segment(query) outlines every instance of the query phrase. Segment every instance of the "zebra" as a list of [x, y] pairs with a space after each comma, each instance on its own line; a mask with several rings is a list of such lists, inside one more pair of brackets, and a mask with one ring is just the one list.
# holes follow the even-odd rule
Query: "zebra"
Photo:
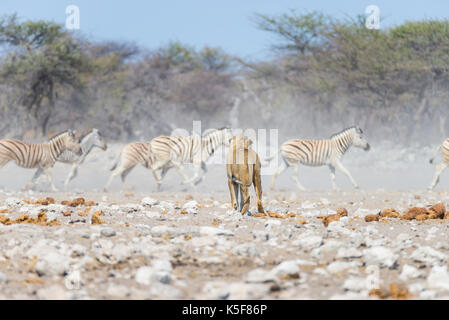
[[74, 179], [77, 175], [78, 171], [78, 167], [82, 164], [87, 156], [95, 146], [105, 151], [107, 150], [107, 144], [105, 140], [100, 133], [98, 129], [93, 128], [81, 133], [80, 134], [79, 139], [82, 152], [81, 156], [80, 156], [69, 150], [64, 151], [56, 160], [63, 163], [72, 164], [72, 167], [64, 183], [65, 190], [67, 190], [67, 187], [70, 181]]
[[433, 190], [436, 185], [439, 181], [440, 174], [449, 166], [449, 138], [445, 140], [439, 145], [434, 154], [429, 160], [429, 163], [433, 163], [434, 159], [438, 154], [441, 150], [443, 158], [443, 161], [436, 165], [434, 177], [429, 187], [428, 186], [428, 190]]
[[364, 139], [362, 130], [358, 126], [353, 126], [333, 135], [329, 139], [315, 140], [304, 140], [294, 139], [284, 142], [281, 146], [277, 154], [266, 159], [270, 161], [281, 152], [283, 161], [274, 173], [270, 187], [273, 190], [275, 181], [279, 174], [290, 166], [294, 168], [294, 174], [292, 177], [300, 190], [304, 191], [305, 189], [298, 180], [298, 168], [299, 164], [310, 166], [316, 166], [329, 165], [333, 190], [337, 189], [335, 178], [335, 170], [336, 168], [343, 172], [350, 180], [355, 188], [359, 188], [357, 184], [347, 169], [342, 164], [340, 160], [344, 153], [353, 145], [356, 147], [362, 148], [367, 152], [370, 148], [369, 143]]
[[126, 145], [121, 151], [116, 158], [114, 163], [110, 170], [112, 171], [111, 175], [104, 189], [107, 191], [114, 177], [120, 174], [122, 182], [123, 188], [126, 189], [125, 181], [126, 177], [129, 173], [137, 164], [141, 164], [143, 166], [148, 169], [152, 169], [154, 158], [152, 152], [150, 151], [151, 147], [150, 142], [133, 142]]
[[[160, 136], [153, 139], [149, 142], [136, 142], [126, 145], [117, 157], [115, 163], [111, 169], [112, 173], [105, 187], [105, 191], [109, 188], [110, 184], [115, 176], [120, 175], [124, 185], [126, 177], [132, 169], [139, 163], [145, 167], [152, 170], [153, 175], [157, 184], [157, 189], [161, 190], [162, 180], [170, 168], [175, 167], [183, 178], [182, 184], [190, 184], [194, 186], [201, 182], [207, 170], [205, 163], [214, 153], [217, 148], [222, 145], [228, 146], [232, 137], [231, 129], [226, 128], [208, 130], [201, 136], [197, 135], [185, 136]], [[194, 176], [189, 179], [182, 165], [185, 163], [193, 163], [195, 170]]]
[[34, 184], [39, 177], [44, 171], [53, 191], [58, 191], [54, 185], [51, 173], [51, 169], [57, 160], [57, 159], [64, 151], [69, 150], [78, 155], [82, 155], [82, 150], [78, 139], [76, 139], [75, 134], [72, 130], [68, 130], [51, 137], [48, 142], [40, 144], [29, 143], [14, 139], [0, 139], [0, 168], [7, 164], [9, 161], [13, 161], [19, 166], [25, 168], [38, 168], [31, 181], [25, 185], [24, 190], [28, 190], [31, 184]]

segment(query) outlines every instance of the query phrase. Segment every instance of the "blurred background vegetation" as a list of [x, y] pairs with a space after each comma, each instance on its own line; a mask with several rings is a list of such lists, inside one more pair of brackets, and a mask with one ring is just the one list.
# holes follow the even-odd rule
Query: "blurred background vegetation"
[[228, 55], [222, 48], [195, 48], [181, 42], [172, 42], [155, 49], [142, 48], [128, 42], [92, 42], [80, 33], [68, 31], [62, 26], [48, 21], [24, 21], [14, 15], [1, 17], [0, 25], [0, 136], [34, 140], [70, 128], [80, 129], [97, 127], [111, 140], [148, 140], [160, 134], [170, 134], [176, 127], [191, 128], [193, 120], [202, 120], [203, 129], [228, 125], [241, 128], [279, 128], [282, 137], [324, 137], [356, 123], [373, 139], [387, 139], [407, 145], [413, 143], [426, 144], [439, 142], [449, 134], [449, 21], [430, 19], [406, 22], [388, 29], [372, 30], [365, 28], [363, 16], [338, 21], [317, 11], [301, 14], [291, 11], [278, 16], [254, 15], [252, 19], [255, 27], [273, 35], [272, 58], [263, 62]]

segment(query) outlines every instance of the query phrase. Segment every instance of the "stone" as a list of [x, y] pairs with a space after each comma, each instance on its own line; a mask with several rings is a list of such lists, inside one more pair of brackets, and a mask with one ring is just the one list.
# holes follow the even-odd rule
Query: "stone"
[[396, 266], [397, 261], [398, 257], [391, 249], [384, 247], [380, 246], [377, 246], [364, 250], [364, 259], [367, 265], [373, 264], [382, 267], [386, 267], [392, 269]]
[[419, 277], [423, 275], [423, 273], [413, 266], [411, 265], [405, 264], [402, 269], [402, 271], [399, 277], [400, 280], [406, 281], [410, 279], [414, 279]]
[[320, 247], [323, 242], [323, 237], [318, 235], [311, 235], [313, 236], [304, 237], [300, 239], [299, 244], [302, 249], [307, 250], [311, 250], [315, 248]]
[[426, 264], [431, 265], [437, 264], [444, 263], [447, 261], [447, 255], [443, 253], [428, 246], [422, 246], [418, 248], [410, 255], [410, 258], [414, 260], [414, 261], [426, 263]]
[[359, 250], [355, 248], [347, 248], [343, 247], [339, 249], [337, 253], [336, 258], [344, 258], [348, 259], [353, 258], [358, 258], [362, 257], [362, 252]]
[[109, 227], [106, 227], [101, 229], [100, 234], [105, 237], [112, 237], [116, 235], [116, 231], [113, 229]]
[[427, 279], [427, 284], [430, 289], [436, 289], [449, 291], [449, 274], [447, 268], [447, 266], [434, 266], [430, 271], [429, 275]]
[[234, 234], [232, 231], [223, 229], [222, 228], [207, 226], [201, 226], [199, 229], [199, 233], [202, 235], [218, 235], [233, 236]]
[[43, 253], [39, 258], [38, 262], [36, 263], [35, 270], [40, 276], [45, 275], [59, 275], [61, 276], [65, 274], [69, 271], [69, 260], [66, 256], [59, 253], [55, 250], [54, 250]]
[[159, 201], [150, 197], [144, 197], [141, 201], [141, 205], [144, 206], [146, 206], [151, 207], [156, 205], [159, 204]]

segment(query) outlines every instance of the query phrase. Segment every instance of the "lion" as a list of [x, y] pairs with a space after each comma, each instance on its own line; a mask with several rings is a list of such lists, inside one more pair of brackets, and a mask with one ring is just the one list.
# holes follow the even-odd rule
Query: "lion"
[[260, 160], [258, 154], [250, 148], [252, 141], [243, 137], [243, 133], [240, 136], [231, 138], [230, 148], [227, 155], [227, 160], [226, 167], [229, 187], [232, 205], [233, 209], [240, 211], [242, 215], [248, 212], [250, 201], [249, 188], [253, 183], [257, 198], [257, 208], [259, 213], [265, 213], [262, 204], [262, 192], [260, 172], [261, 168]]

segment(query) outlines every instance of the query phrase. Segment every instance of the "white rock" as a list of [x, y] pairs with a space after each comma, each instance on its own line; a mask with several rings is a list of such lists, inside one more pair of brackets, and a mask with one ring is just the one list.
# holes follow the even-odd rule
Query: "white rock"
[[112, 237], [116, 235], [116, 231], [112, 228], [108, 227], [105, 227], [101, 229], [100, 234], [105, 237]]
[[199, 233], [202, 235], [220, 235], [233, 236], [234, 234], [233, 232], [229, 230], [223, 229], [217, 227], [205, 226], [201, 226], [199, 229]]
[[410, 256], [410, 258], [414, 260], [414, 261], [426, 263], [426, 264], [431, 265], [442, 263], [445, 263], [447, 260], [447, 255], [443, 253], [428, 246], [421, 246], [413, 252]]
[[399, 277], [401, 280], [406, 281], [410, 279], [414, 279], [419, 277], [423, 275], [423, 273], [418, 270], [418, 269], [411, 265], [405, 264], [402, 269], [402, 271]]
[[146, 214], [146, 218], [147, 217], [151, 219], [156, 218], [160, 218], [161, 216], [162, 215], [158, 212], [154, 211], [149, 211], [151, 212], [146, 212], [145, 216]]
[[205, 299], [226, 299], [228, 298], [230, 294], [229, 289], [229, 285], [227, 282], [221, 281], [213, 281], [205, 283], [201, 291], [206, 295]]
[[14, 206], [20, 204], [21, 204], [21, 200], [17, 198], [13, 197], [11, 197], [7, 198], [4, 202], [8, 206]]
[[299, 243], [301, 248], [305, 250], [310, 250], [315, 248], [320, 247], [323, 242], [323, 237], [318, 235], [314, 235], [306, 237], [300, 239]]
[[427, 284], [429, 288], [433, 289], [448, 290], [449, 292], [449, 274], [447, 268], [447, 266], [434, 266], [431, 270], [427, 279]]
[[358, 258], [362, 256], [362, 252], [361, 251], [357, 249], [352, 247], [348, 248], [343, 247], [339, 249], [336, 257], [339, 258]]
[[252, 270], [247, 274], [246, 278], [246, 282], [253, 283], [257, 283], [270, 282], [275, 280], [275, 278], [274, 274], [268, 271], [258, 268], [253, 270]]
[[154, 206], [160, 203], [159, 202], [159, 201], [150, 197], [144, 197], [141, 201], [141, 205], [144, 206], [150, 206], [148, 207]]
[[170, 260], [168, 259], [156, 259], [151, 262], [152, 267], [156, 270], [160, 271], [164, 271], [171, 272], [172, 270], [172, 265]]
[[137, 270], [135, 278], [137, 283], [144, 285], [150, 285], [154, 271], [151, 267], [145, 266], [143, 267], [141, 267]]
[[351, 277], [347, 279], [346, 279], [343, 285], [343, 289], [350, 291], [353, 291], [358, 292], [367, 289], [367, 282], [365, 278], [357, 277]]
[[282, 262], [271, 270], [270, 272], [273, 276], [278, 277], [287, 276], [299, 276], [299, 272], [300, 270], [298, 264], [295, 260], [288, 260], [290, 261], [286, 261]]
[[198, 208], [198, 202], [194, 200], [190, 200], [192, 201], [189, 201], [183, 205], [183, 209], [193, 208], [196, 209]]
[[47, 252], [40, 256], [38, 261], [35, 267], [36, 272], [40, 275], [63, 275], [69, 271], [69, 260], [66, 256], [59, 253], [55, 250]]
[[312, 209], [316, 207], [316, 204], [311, 202], [307, 200], [303, 202], [301, 206], [303, 210], [304, 209]]
[[335, 261], [328, 265], [326, 269], [329, 273], [334, 274], [340, 273], [346, 271], [344, 270], [356, 268], [361, 264], [359, 262], [355, 261], [349, 261], [351, 262], [343, 261]]
[[323, 254], [335, 254], [339, 248], [340, 248], [344, 245], [342, 241], [331, 239], [329, 240], [328, 240], [320, 247], [322, 255]]
[[391, 249], [379, 246], [377, 246], [364, 250], [364, 259], [367, 264], [372, 264], [377, 265], [382, 267], [393, 268], [395, 267], [398, 257]]

